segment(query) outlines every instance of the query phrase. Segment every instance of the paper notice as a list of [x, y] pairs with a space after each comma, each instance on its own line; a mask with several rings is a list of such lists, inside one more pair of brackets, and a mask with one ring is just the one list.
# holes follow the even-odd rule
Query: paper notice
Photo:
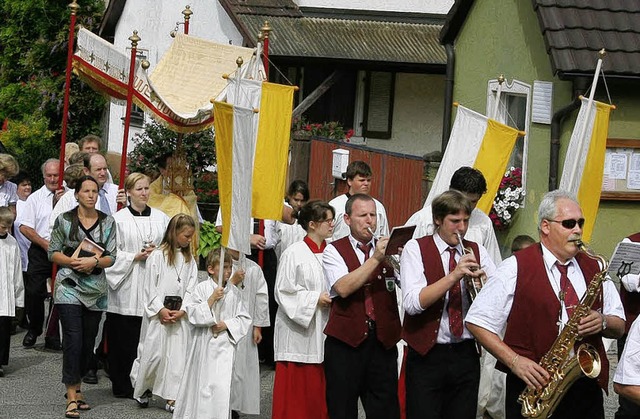
[[616, 182], [615, 179], [611, 179], [608, 174], [604, 174], [603, 177], [602, 191], [615, 191], [616, 186]]
[[630, 157], [629, 171], [627, 181], [627, 189], [640, 189], [640, 154], [636, 153], [632, 153]]
[[611, 153], [610, 156], [609, 177], [612, 179], [626, 179], [627, 171], [627, 155], [622, 153]]

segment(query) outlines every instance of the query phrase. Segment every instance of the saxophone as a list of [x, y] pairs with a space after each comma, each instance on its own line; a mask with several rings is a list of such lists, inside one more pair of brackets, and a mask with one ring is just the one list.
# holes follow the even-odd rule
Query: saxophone
[[551, 415], [571, 385], [583, 374], [590, 378], [595, 378], [600, 374], [601, 368], [600, 357], [595, 347], [587, 343], [580, 345], [575, 352], [574, 356], [569, 359], [570, 353], [576, 342], [582, 338], [578, 334], [578, 325], [581, 318], [588, 314], [600, 293], [601, 285], [605, 281], [608, 267], [608, 262], [605, 258], [590, 251], [582, 241], [576, 240], [576, 246], [589, 257], [598, 261], [604, 267], [592, 279], [584, 295], [567, 323], [549, 350], [543, 357], [539, 363], [550, 375], [550, 381], [540, 390], [527, 388], [519, 395], [518, 402], [522, 404], [521, 413], [523, 417], [546, 418]]

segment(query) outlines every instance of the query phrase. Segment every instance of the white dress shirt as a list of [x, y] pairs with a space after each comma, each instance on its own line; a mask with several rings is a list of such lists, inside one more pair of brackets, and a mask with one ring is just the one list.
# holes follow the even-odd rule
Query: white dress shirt
[[[464, 321], [479, 326], [501, 336], [505, 329], [512, 306], [517, 283], [518, 268], [515, 256], [511, 256], [502, 263], [490, 277], [482, 292], [477, 296]], [[617, 290], [612, 281], [608, 280], [603, 282], [603, 313], [625, 319], [623, 307]], [[560, 291], [560, 273], [555, 264], [558, 259], [542, 244], [542, 252], [548, 280], [557, 298]], [[567, 275], [580, 301], [586, 290], [586, 285], [584, 276], [577, 263], [576, 259], [572, 258], [567, 264], [569, 264]], [[566, 324], [569, 319], [566, 308], [561, 308], [562, 323]]]
[[[502, 261], [500, 250], [491, 219], [483, 212], [476, 207], [472, 212], [470, 216], [468, 228], [464, 238], [484, 246], [496, 266]], [[434, 234], [435, 228], [433, 223], [432, 210], [430, 205], [421, 209], [412, 215], [404, 225], [416, 225], [416, 229], [412, 237], [416, 239], [427, 235]]]
[[23, 213], [20, 218], [20, 225], [24, 225], [33, 228], [40, 237], [46, 240], [50, 240], [51, 232], [52, 229], [49, 224], [49, 220], [52, 210], [54, 193], [48, 190], [44, 184], [41, 188], [29, 195], [26, 202]]
[[[329, 201], [329, 204], [335, 209], [335, 224], [332, 237], [327, 241], [329, 242], [337, 240], [350, 234], [350, 227], [344, 222], [345, 207], [348, 197], [346, 194], [342, 194]], [[389, 227], [385, 208], [381, 202], [373, 198], [376, 206], [377, 220], [376, 237], [384, 237], [389, 235]]]
[[[423, 260], [419, 245], [416, 239], [411, 239], [404, 247], [401, 258], [401, 286], [403, 294], [403, 307], [408, 315], [417, 315], [424, 311], [420, 304], [419, 297], [420, 292], [427, 284], [427, 278], [425, 277]], [[444, 344], [474, 338], [465, 327], [461, 338], [456, 337], [449, 331], [449, 317], [447, 309], [449, 301], [449, 290], [444, 295], [444, 307], [441, 318], [438, 332], [437, 343]], [[449, 245], [443, 241], [439, 234], [434, 234], [434, 241], [440, 255], [440, 259], [445, 275], [449, 274]], [[487, 276], [493, 274], [496, 268], [484, 247], [478, 243], [480, 263], [481, 267]], [[468, 298], [462, 298], [462, 304], [463, 319], [469, 308], [470, 302]], [[465, 281], [461, 278], [460, 286], [463, 291], [466, 287]], [[455, 257], [457, 263], [462, 256], [457, 250]]]
[[[333, 287], [337, 281], [349, 273], [349, 270], [343, 257], [335, 246], [331, 245], [327, 245], [323, 253], [322, 262], [328, 289], [331, 298], [337, 297], [338, 295]], [[349, 235], [349, 241], [356, 254], [360, 264], [364, 264], [364, 252], [357, 247], [359, 243], [353, 236]], [[375, 241], [372, 239], [369, 243], [371, 246], [369, 257], [371, 257], [375, 250]]]
[[0, 185], [0, 207], [5, 206], [16, 205], [18, 200], [17, 191], [17, 185], [10, 181], [6, 180], [3, 184]]
[[613, 382], [625, 385], [640, 385], [640, 317], [632, 323], [632, 324], [628, 334], [622, 355], [621, 355], [613, 378]]

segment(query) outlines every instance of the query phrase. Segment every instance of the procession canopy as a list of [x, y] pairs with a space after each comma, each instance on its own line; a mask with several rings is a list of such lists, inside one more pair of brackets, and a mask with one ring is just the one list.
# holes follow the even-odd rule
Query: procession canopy
[[[217, 43], [192, 36], [177, 34], [170, 48], [162, 57], [150, 76], [140, 62], [136, 63], [133, 102], [148, 112], [155, 120], [174, 131], [181, 133], [188, 133], [201, 131], [213, 125], [211, 97], [218, 97], [228, 84], [223, 75], [232, 73], [237, 69], [236, 60], [241, 56], [246, 63], [251, 61], [255, 49]], [[78, 34], [77, 50], [73, 59], [74, 72], [95, 89], [105, 94], [115, 101], [125, 101], [127, 94], [127, 82], [129, 78], [129, 60], [124, 51], [120, 51], [114, 46], [86, 29], [81, 28]]]

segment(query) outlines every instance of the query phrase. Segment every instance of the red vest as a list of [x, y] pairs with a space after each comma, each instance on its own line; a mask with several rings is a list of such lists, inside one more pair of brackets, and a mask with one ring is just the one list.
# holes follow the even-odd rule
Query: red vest
[[[411, 315], [405, 314], [403, 324], [403, 328], [402, 337], [412, 349], [424, 356], [436, 344], [440, 322], [444, 306], [444, 296], [437, 301], [422, 312], [416, 315]], [[432, 285], [443, 278], [446, 274], [442, 265], [440, 253], [434, 241], [433, 236], [425, 236], [417, 240], [420, 248], [424, 270], [424, 274], [427, 280], [427, 285]], [[472, 242], [463, 240], [464, 247], [471, 247], [476, 257], [476, 262], [480, 265], [478, 244]], [[468, 292], [463, 292], [463, 295], [467, 296]]]
[[[361, 344], [368, 336], [368, 327], [364, 299], [365, 301], [364, 287], [362, 287], [344, 299], [339, 296], [333, 298], [329, 318], [324, 333], [337, 339], [355, 348]], [[393, 269], [382, 262], [372, 274], [369, 279], [375, 312], [377, 338], [385, 348], [390, 349], [399, 341], [401, 328], [400, 323], [395, 288], [392, 292], [387, 290], [383, 269], [386, 268], [387, 272], [393, 272]], [[344, 260], [349, 272], [358, 269], [361, 265], [355, 252], [347, 236], [331, 243], [338, 251]]]
[[[640, 312], [640, 293], [636, 292], [630, 292], [625, 289], [622, 284], [620, 287], [620, 295], [624, 308], [626, 318], [625, 327], [625, 333], [628, 333], [630, 327], [633, 322], [638, 316]], [[629, 240], [633, 242], [640, 242], [640, 233], [636, 233], [628, 237]]]
[[[560, 310], [560, 302], [549, 281], [544, 264], [541, 245], [538, 243], [515, 253], [518, 269], [517, 284], [504, 338], [504, 342], [518, 354], [538, 362], [552, 346], [558, 335], [558, 327], [557, 323]], [[601, 333], [584, 338], [578, 343], [585, 342], [589, 343], [597, 349], [602, 363], [602, 370], [598, 378], [599, 385], [606, 391], [608, 387], [609, 365], [607, 356], [603, 346]], [[596, 261], [580, 252], [575, 257], [584, 276], [587, 287], [591, 280], [600, 269]], [[591, 308], [596, 311], [602, 309], [602, 301], [599, 297]], [[503, 371], [510, 371], [506, 366], [498, 362], [498, 368]]]

